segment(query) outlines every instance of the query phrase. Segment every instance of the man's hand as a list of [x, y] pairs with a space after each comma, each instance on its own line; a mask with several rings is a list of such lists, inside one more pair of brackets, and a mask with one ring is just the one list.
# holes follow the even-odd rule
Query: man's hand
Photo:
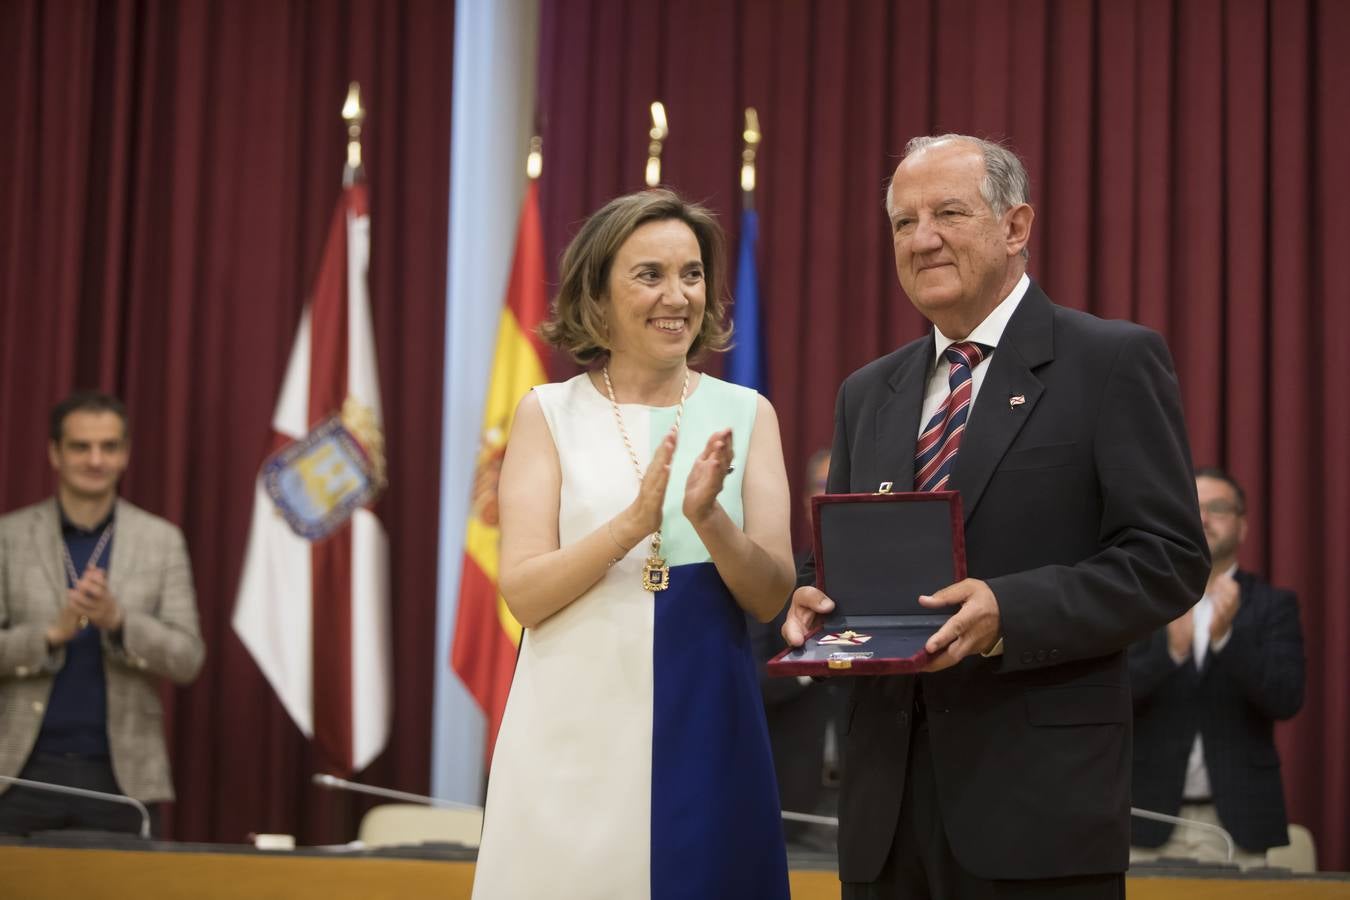
[[954, 665], [964, 658], [991, 650], [999, 639], [1001, 628], [1000, 612], [997, 600], [987, 583], [978, 579], [968, 578], [930, 595], [917, 598], [921, 605], [932, 608], [956, 605], [960, 607], [944, 625], [928, 639], [925, 648], [933, 659], [922, 671], [931, 672], [938, 671]]
[[1239, 586], [1230, 574], [1225, 574], [1215, 582], [1211, 595], [1213, 612], [1210, 627], [1210, 640], [1212, 644], [1222, 640], [1230, 633], [1233, 621], [1241, 603]]
[[69, 642], [80, 630], [79, 622], [81, 614], [75, 604], [76, 592], [72, 589], [67, 591], [66, 603], [61, 609], [55, 622], [48, 626], [45, 633], [46, 641], [50, 649], [61, 646]]
[[123, 611], [108, 589], [105, 571], [96, 567], [90, 567], [85, 572], [70, 593], [70, 601], [79, 615], [86, 617], [88, 621], [103, 631], [112, 632], [121, 627], [123, 620]]
[[1194, 608], [1188, 610], [1182, 616], [1170, 622], [1167, 626], [1168, 648], [1173, 661], [1178, 663], [1183, 662], [1191, 655], [1193, 645], [1194, 623]]
[[802, 586], [794, 592], [781, 632], [784, 639], [790, 646], [797, 647], [803, 644], [807, 635], [814, 631], [821, 615], [826, 615], [834, 609], [835, 603], [818, 589], [812, 586]]

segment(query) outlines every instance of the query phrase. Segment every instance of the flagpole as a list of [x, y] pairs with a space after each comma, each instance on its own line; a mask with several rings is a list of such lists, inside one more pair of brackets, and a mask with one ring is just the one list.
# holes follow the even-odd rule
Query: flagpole
[[347, 126], [348, 137], [346, 162], [344, 167], [343, 188], [350, 187], [363, 177], [363, 169], [361, 139], [362, 126], [367, 112], [361, 103], [359, 82], [352, 81], [342, 108], [342, 116]]
[[669, 133], [665, 109], [661, 101], [652, 101], [651, 108], [652, 125], [649, 131], [649, 139], [648, 157], [645, 173], [645, 182], [649, 188], [656, 188], [661, 182], [661, 156], [663, 149], [663, 144]]
[[526, 164], [526, 175], [531, 182], [536, 181], [542, 175], [542, 137], [536, 134], [531, 137]]
[[758, 219], [755, 207], [756, 171], [756, 156], [763, 136], [755, 107], [747, 107], [745, 113], [741, 167], [742, 209], [732, 319], [734, 342], [726, 357], [723, 376], [729, 381], [767, 394], [767, 370], [764, 349], [756, 259]]
[[[393, 711], [388, 536], [372, 505], [386, 483], [385, 452], [376, 349], [367, 280], [370, 242], [366, 186], [361, 183], [361, 125], [366, 113], [354, 82], [341, 109], [349, 137], [343, 190], [337, 198], [316, 272], [299, 322], [272, 419], [272, 449], [264, 459], [255, 486], [254, 512], [231, 624], [296, 726], [313, 741], [325, 764], [348, 773], [362, 770], [387, 747]], [[311, 482], [318, 459], [342, 458], [344, 494], [324, 495], [323, 505], [308, 501], [314, 494], [293, 495], [278, 485]]]
[[537, 330], [547, 317], [548, 301], [537, 183], [542, 171], [542, 138], [537, 134], [531, 137], [526, 164], [528, 181], [519, 216], [515, 248], [502, 309], [485, 404], [479, 449], [475, 462], [471, 505], [465, 529], [464, 555], [450, 658], [451, 666], [483, 712], [486, 722], [486, 757], [490, 757], [502, 719], [514, 669], [522, 629], [501, 600], [498, 584], [500, 565], [500, 524], [497, 489], [500, 469], [517, 404], [534, 387], [547, 381], [546, 348]]
[[756, 158], [758, 146], [762, 139], [757, 112], [754, 107], [747, 107], [745, 111], [745, 126], [743, 132], [743, 142], [741, 178], [743, 209], [754, 210], [754, 194], [756, 186]]

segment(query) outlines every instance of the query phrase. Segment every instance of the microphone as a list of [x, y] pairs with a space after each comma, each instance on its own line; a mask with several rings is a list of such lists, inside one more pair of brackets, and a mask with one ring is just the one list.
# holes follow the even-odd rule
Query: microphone
[[150, 830], [150, 817], [148, 809], [142, 802], [124, 795], [103, 792], [10, 776], [0, 775], [0, 782], [46, 792], [107, 801], [133, 807], [140, 813], [141, 818], [140, 837], [147, 840], [151, 837]]
[[1208, 823], [1174, 816], [1143, 809], [1132, 807], [1130, 811], [1131, 815], [1150, 820], [1170, 823], [1175, 825], [1209, 831], [1216, 833], [1222, 837], [1226, 844], [1227, 862], [1232, 864], [1235, 851], [1235, 843], [1230, 833], [1222, 827]]
[[434, 797], [357, 783], [323, 773], [317, 773], [312, 776], [312, 783], [323, 788], [357, 793], [435, 807], [461, 809], [481, 812], [483, 807]]
[[[314, 784], [329, 789], [348, 791], [431, 806], [482, 811], [482, 807], [433, 797], [356, 783], [327, 774], [315, 773], [311, 779]], [[838, 827], [839, 821], [837, 817], [823, 816], [782, 810], [781, 816], [784, 820], [817, 824]]]

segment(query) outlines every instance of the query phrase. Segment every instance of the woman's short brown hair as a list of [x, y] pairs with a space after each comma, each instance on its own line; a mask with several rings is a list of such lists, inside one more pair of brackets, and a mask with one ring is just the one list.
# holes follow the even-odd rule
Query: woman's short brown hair
[[567, 248], [562, 259], [560, 288], [552, 303], [549, 318], [540, 326], [540, 333], [548, 343], [569, 353], [576, 362], [587, 365], [608, 351], [603, 303], [613, 260], [624, 243], [641, 226], [655, 221], [678, 220], [689, 226], [699, 244], [704, 270], [706, 302], [702, 325], [691, 346], [689, 356], [694, 359], [702, 350], [723, 350], [730, 343], [731, 329], [725, 322], [725, 236], [711, 212], [699, 204], [688, 203], [668, 189], [652, 189], [618, 197], [590, 216]]

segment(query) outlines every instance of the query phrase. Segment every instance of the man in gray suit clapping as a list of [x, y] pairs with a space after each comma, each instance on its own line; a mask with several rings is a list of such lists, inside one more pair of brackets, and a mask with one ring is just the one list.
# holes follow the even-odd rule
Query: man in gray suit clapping
[[[77, 392], [52, 411], [49, 456], [58, 481], [55, 497], [0, 517], [0, 774], [130, 797], [148, 804], [174, 799], [162, 724], [159, 678], [185, 685], [195, 678], [205, 658], [185, 540], [177, 527], [117, 497], [117, 486], [129, 460], [129, 429], [125, 408], [116, 398], [97, 392]], [[65, 828], [137, 831], [139, 818], [133, 809], [113, 803], [0, 784], [0, 833], [26, 834], [36, 831]]]

